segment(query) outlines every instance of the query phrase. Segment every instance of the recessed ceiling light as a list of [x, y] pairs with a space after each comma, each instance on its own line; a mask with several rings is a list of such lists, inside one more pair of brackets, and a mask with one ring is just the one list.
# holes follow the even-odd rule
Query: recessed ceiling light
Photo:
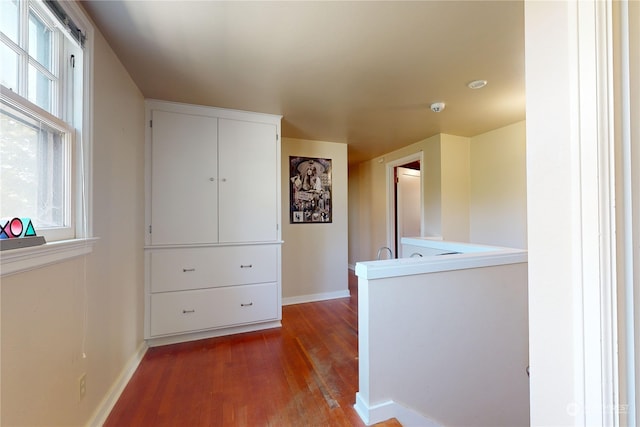
[[475, 80], [468, 83], [467, 86], [472, 89], [479, 89], [484, 87], [488, 84], [487, 80]]

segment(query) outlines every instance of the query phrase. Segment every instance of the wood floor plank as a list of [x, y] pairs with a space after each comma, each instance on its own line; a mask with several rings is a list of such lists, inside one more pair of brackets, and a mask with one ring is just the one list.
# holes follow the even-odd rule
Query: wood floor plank
[[[282, 328], [158, 347], [150, 348], [105, 423], [105, 427], [138, 426], [246, 427], [267, 426], [305, 426], [364, 427], [353, 406], [358, 386], [357, 280], [351, 271], [348, 279], [351, 297], [319, 302], [283, 306]], [[402, 426], [395, 419], [375, 425], [379, 427], [393, 427]]]

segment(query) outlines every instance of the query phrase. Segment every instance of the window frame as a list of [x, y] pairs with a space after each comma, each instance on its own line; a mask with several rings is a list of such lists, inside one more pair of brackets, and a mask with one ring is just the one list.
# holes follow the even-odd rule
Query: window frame
[[[80, 6], [75, 2], [59, 2], [60, 7], [78, 27], [82, 28], [86, 37], [83, 50], [82, 67], [83, 88], [81, 96], [82, 104], [82, 112], [75, 111], [74, 121], [81, 124], [75, 129], [72, 147], [75, 151], [71, 168], [72, 180], [71, 197], [75, 199], [75, 206], [70, 213], [75, 218], [73, 238], [48, 242], [44, 245], [3, 251], [0, 254], [0, 277], [22, 272], [59, 262], [75, 257], [91, 253], [93, 246], [98, 239], [93, 237], [92, 196], [92, 155], [93, 133], [93, 85], [94, 27]], [[30, 103], [24, 98], [15, 94], [7, 95], [5, 88], [2, 88], [2, 96], [15, 97], [21, 106]], [[62, 76], [57, 83], [62, 86], [62, 90], [68, 90], [67, 83]], [[72, 112], [63, 111], [66, 116]]]
[[36, 227], [36, 231], [50, 241], [68, 240], [77, 237], [75, 224], [76, 218], [76, 185], [77, 174], [72, 163], [76, 153], [75, 129], [68, 123], [42, 109], [2, 86], [0, 97], [0, 104], [6, 105], [9, 111], [14, 110], [18, 115], [30, 117], [35, 121], [41, 123], [50, 129], [64, 134], [64, 148], [62, 172], [65, 176], [62, 203], [64, 207], [63, 224], [55, 227]]
[[[38, 106], [52, 115], [66, 119], [61, 113], [63, 102], [59, 95], [63, 89], [63, 78], [64, 72], [60, 66], [63, 59], [64, 49], [60, 49], [64, 38], [62, 26], [57, 19], [40, 0], [19, 0], [18, 12], [25, 17], [19, 20], [17, 35], [17, 40], [12, 40], [10, 36], [0, 36], [4, 44], [17, 55], [17, 74], [18, 80], [15, 88], [9, 88], [32, 103], [38, 105], [29, 90], [30, 83], [29, 72], [31, 66], [36, 71], [44, 75], [51, 83], [49, 109], [43, 106]], [[51, 31], [50, 50], [50, 64], [42, 64], [35, 53], [30, 51], [30, 21], [32, 12], [38, 20]]]

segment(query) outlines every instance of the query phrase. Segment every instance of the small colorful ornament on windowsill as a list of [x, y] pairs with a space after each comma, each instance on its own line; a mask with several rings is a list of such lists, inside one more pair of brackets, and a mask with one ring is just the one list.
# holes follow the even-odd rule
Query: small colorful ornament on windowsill
[[15, 218], [4, 218], [0, 219], [0, 250], [7, 250], [41, 245], [46, 243], [44, 236], [37, 236], [35, 229], [30, 218]]

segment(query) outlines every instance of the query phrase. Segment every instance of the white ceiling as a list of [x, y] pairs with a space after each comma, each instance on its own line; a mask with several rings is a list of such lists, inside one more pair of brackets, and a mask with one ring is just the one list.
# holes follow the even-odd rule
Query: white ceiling
[[[81, 2], [122, 62], [145, 97], [283, 115], [283, 136], [288, 137], [348, 143], [349, 164], [369, 159], [439, 133], [472, 136], [522, 120], [525, 116], [523, 1], [353, 1], [302, 1], [288, 2], [108, 0], [89, 0]], [[472, 90], [465, 85], [474, 79], [486, 79], [489, 83], [484, 89]], [[433, 113], [428, 105], [439, 101], [447, 103], [442, 113]]]

